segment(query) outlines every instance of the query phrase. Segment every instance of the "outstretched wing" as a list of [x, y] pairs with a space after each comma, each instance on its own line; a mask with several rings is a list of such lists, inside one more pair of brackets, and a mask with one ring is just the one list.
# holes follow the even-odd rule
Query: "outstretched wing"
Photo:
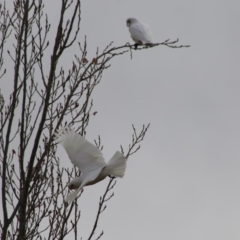
[[79, 168], [79, 169], [82, 173], [87, 174], [94, 170], [101, 169], [106, 166], [106, 162], [105, 162], [101, 152], [100, 151], [96, 146], [89, 142], [83, 137], [69, 128], [63, 128], [59, 130], [58, 130], [55, 141], [61, 143], [62, 145], [65, 149], [72, 163]]
[[129, 29], [131, 34], [131, 36], [134, 40], [135, 41], [140, 41], [144, 44], [153, 42], [152, 41], [151, 32], [148, 26], [145, 24], [141, 22], [137, 22], [137, 23], [132, 24]]

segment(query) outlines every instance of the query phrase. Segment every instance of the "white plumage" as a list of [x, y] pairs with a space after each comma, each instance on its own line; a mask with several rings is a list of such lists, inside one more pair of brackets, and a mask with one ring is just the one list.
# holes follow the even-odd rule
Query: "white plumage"
[[68, 185], [69, 189], [74, 189], [76, 190], [68, 195], [66, 201], [71, 202], [75, 200], [78, 194], [84, 186], [94, 184], [102, 180], [109, 175], [117, 177], [123, 177], [125, 172], [126, 166], [126, 162], [125, 158], [122, 153], [117, 151], [108, 163], [106, 163], [100, 151], [96, 146], [89, 142], [83, 137], [69, 128], [62, 128], [57, 132], [55, 141], [62, 144], [66, 151], [71, 161], [74, 165], [78, 167], [81, 172], [80, 177], [73, 179]]
[[146, 44], [151, 44], [152, 42], [152, 36], [150, 28], [144, 23], [134, 18], [128, 18], [126, 21], [126, 23], [129, 28], [130, 33], [132, 38], [135, 42], [135, 43], [139, 45]]

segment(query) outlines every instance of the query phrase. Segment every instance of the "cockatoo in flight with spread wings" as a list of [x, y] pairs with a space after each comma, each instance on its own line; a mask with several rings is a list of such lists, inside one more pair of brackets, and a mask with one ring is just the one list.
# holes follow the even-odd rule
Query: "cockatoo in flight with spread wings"
[[74, 191], [69, 194], [65, 200], [66, 202], [70, 202], [74, 201], [77, 197], [79, 193], [83, 188], [83, 187], [88, 185], [92, 185], [102, 180], [110, 175], [116, 177], [123, 177], [126, 169], [126, 160], [122, 153], [118, 151], [115, 153], [108, 163], [106, 163], [101, 152], [96, 146], [89, 142], [82, 136], [69, 128], [61, 128], [55, 135], [55, 142], [59, 143], [63, 146], [67, 153], [70, 160], [71, 160], [72, 164], [78, 167], [81, 173], [81, 175], [71, 181], [68, 185], [69, 189]]

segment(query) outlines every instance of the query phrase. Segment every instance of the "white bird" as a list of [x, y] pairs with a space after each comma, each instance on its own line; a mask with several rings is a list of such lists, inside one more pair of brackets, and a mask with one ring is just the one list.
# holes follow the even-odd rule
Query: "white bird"
[[136, 45], [151, 44], [152, 42], [152, 36], [150, 28], [144, 23], [134, 18], [129, 18], [126, 20], [126, 24], [128, 28], [129, 26], [129, 30], [132, 38], [136, 44]]
[[63, 128], [58, 130], [56, 134], [55, 142], [61, 143], [65, 149], [73, 165], [77, 166], [81, 172], [81, 175], [73, 180], [68, 184], [69, 189], [73, 190], [74, 188], [75, 191], [69, 194], [66, 199], [67, 202], [71, 202], [75, 200], [78, 194], [84, 186], [95, 184], [110, 175], [117, 177], [123, 177], [125, 172], [126, 166], [126, 162], [125, 158], [122, 153], [117, 151], [107, 164], [104, 159], [101, 152], [96, 146], [89, 142], [82, 136], [69, 128]]

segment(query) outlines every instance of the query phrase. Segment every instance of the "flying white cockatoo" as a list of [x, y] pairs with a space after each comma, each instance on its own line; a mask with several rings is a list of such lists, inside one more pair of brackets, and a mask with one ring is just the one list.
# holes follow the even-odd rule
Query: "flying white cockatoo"
[[81, 172], [80, 176], [72, 180], [68, 185], [69, 189], [76, 190], [69, 194], [66, 199], [67, 202], [71, 202], [75, 200], [78, 194], [82, 189], [85, 186], [94, 184], [102, 180], [108, 176], [111, 175], [115, 177], [123, 177], [125, 172], [126, 166], [126, 162], [125, 158], [121, 152], [117, 151], [107, 164], [100, 151], [96, 146], [89, 142], [82, 136], [69, 128], [63, 128], [58, 130], [56, 134], [55, 142], [62, 144], [66, 151], [73, 165], [77, 166]]
[[128, 28], [129, 26], [129, 30], [132, 38], [136, 44], [135, 45], [151, 44], [152, 42], [152, 36], [150, 28], [144, 23], [140, 21], [135, 18], [129, 18], [126, 20], [126, 24]]

